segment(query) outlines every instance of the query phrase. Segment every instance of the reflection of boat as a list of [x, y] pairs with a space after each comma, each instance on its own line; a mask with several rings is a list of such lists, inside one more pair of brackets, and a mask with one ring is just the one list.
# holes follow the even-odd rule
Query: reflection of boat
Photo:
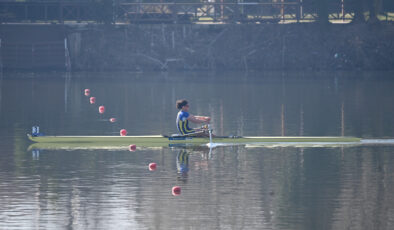
[[[156, 147], [181, 146], [189, 146], [204, 145], [210, 143], [210, 139], [207, 137], [188, 137], [182, 136], [168, 137], [160, 135], [138, 136], [33, 136], [28, 134], [28, 138], [32, 141], [37, 143], [30, 146], [30, 148], [51, 149], [122, 149], [127, 148], [130, 144], [134, 144], [140, 147]], [[284, 144], [288, 146], [294, 145], [311, 146], [318, 144], [323, 145], [338, 145], [357, 144], [361, 143], [361, 139], [353, 137], [268, 137], [254, 137], [251, 136], [247, 137], [216, 137], [212, 138], [213, 146], [232, 145], [254, 144], [267, 146]]]

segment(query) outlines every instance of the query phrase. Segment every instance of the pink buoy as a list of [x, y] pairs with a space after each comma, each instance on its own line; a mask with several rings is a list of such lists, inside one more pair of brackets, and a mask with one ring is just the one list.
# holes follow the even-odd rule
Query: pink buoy
[[149, 166], [149, 171], [155, 171], [157, 166], [157, 164], [155, 163], [150, 163]]
[[85, 97], [86, 96], [90, 96], [90, 89], [85, 89], [84, 92]]
[[94, 97], [90, 97], [90, 104], [95, 104], [96, 100], [96, 98]]
[[172, 189], [172, 195], [177, 196], [181, 194], [181, 188], [178, 186], [174, 186]]
[[116, 122], [116, 118], [111, 118], [108, 120], [112, 123]]
[[121, 129], [120, 132], [120, 136], [126, 136], [127, 134], [127, 130], [125, 129]]
[[105, 112], [105, 106], [101, 105], [100, 107], [99, 105], [99, 113], [102, 114]]
[[136, 151], [136, 145], [134, 144], [130, 145], [129, 146], [129, 151], [133, 152]]

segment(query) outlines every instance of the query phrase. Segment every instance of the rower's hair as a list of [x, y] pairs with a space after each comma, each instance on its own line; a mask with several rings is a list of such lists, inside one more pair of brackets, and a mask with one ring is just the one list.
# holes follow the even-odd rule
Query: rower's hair
[[182, 109], [182, 107], [188, 104], [187, 100], [183, 99], [179, 99], [181, 100], [177, 100], [176, 103], [176, 108], [178, 109]]

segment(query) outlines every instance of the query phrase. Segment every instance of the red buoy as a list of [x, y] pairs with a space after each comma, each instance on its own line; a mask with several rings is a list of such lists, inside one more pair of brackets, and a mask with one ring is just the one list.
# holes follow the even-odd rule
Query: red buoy
[[95, 104], [96, 100], [96, 98], [94, 97], [90, 97], [90, 104]]
[[121, 137], [122, 136], [126, 136], [127, 134], [127, 130], [125, 129], [121, 129], [120, 132]]
[[129, 151], [133, 152], [136, 151], [136, 145], [134, 144], [130, 145], [129, 146]]
[[172, 195], [177, 196], [181, 194], [181, 188], [178, 186], [174, 186], [172, 189]]
[[85, 89], [84, 92], [85, 97], [86, 96], [90, 96], [90, 89]]
[[157, 164], [155, 163], [150, 163], [149, 166], [149, 171], [155, 171], [157, 166]]
[[99, 113], [102, 114], [105, 112], [105, 106], [101, 105], [100, 107], [99, 105]]
[[111, 118], [108, 120], [112, 123], [116, 122], [116, 118]]

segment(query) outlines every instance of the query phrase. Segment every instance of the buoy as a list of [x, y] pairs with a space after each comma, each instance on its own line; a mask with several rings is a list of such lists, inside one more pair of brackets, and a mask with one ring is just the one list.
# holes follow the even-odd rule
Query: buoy
[[100, 107], [99, 105], [99, 113], [102, 114], [105, 112], [105, 106], [101, 105]]
[[86, 96], [90, 96], [90, 89], [85, 89], [84, 92], [85, 97]]
[[125, 129], [121, 129], [120, 132], [121, 137], [122, 136], [126, 136], [127, 134], [127, 130]]
[[112, 123], [116, 122], [116, 118], [111, 118], [108, 120]]
[[172, 195], [177, 196], [181, 194], [181, 188], [178, 186], [174, 186], [172, 189]]
[[157, 164], [155, 163], [150, 163], [149, 166], [149, 171], [155, 171], [157, 166]]
[[129, 144], [129, 151], [132, 151], [130, 152], [136, 151], [136, 145], [135, 144], [131, 144], [130, 146]]
[[90, 97], [90, 104], [95, 104], [96, 100], [96, 98], [94, 97]]

